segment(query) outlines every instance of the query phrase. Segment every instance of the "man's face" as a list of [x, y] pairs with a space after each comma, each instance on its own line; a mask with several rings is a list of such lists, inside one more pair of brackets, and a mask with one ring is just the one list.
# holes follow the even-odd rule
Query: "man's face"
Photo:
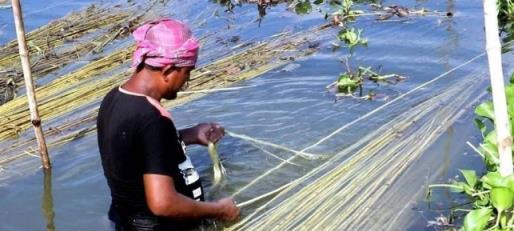
[[175, 72], [172, 78], [174, 78], [174, 81], [170, 81], [170, 83], [168, 86], [168, 90], [166, 94], [162, 97], [168, 100], [176, 99], [177, 97], [177, 93], [186, 89], [187, 88], [187, 84], [186, 84], [189, 80], [190, 76], [190, 72], [195, 68], [193, 67], [182, 67], [174, 71]]

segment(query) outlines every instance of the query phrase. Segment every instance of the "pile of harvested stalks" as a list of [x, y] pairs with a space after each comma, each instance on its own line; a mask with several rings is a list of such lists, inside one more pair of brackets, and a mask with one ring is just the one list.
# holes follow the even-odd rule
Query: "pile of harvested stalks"
[[[145, 20], [144, 13], [136, 14], [138, 9], [135, 7], [120, 9], [114, 8], [101, 8], [94, 5], [83, 11], [71, 14], [60, 20], [55, 21], [36, 30], [27, 34], [27, 41], [31, 56], [32, 74], [33, 78], [37, 79], [68, 64], [73, 63], [85, 56], [92, 53], [100, 53], [105, 46], [114, 40], [126, 37], [135, 27], [139, 25]], [[23, 85], [23, 78], [18, 51], [17, 42], [13, 40], [4, 46], [0, 48], [0, 88], [4, 93], [0, 99], [0, 105], [14, 98], [16, 88]], [[145, 14], [151, 7], [144, 10]]]
[[[126, 70], [134, 46], [130, 46], [118, 50], [103, 58], [92, 62], [73, 72], [60, 77], [36, 90], [39, 103], [39, 109], [42, 120], [47, 121], [63, 117], [87, 105], [94, 105], [89, 111], [70, 121], [64, 121], [55, 127], [46, 129], [46, 135], [49, 146], [57, 145], [95, 131], [94, 123], [97, 113], [98, 103], [108, 91], [124, 82], [130, 75], [130, 70]], [[224, 87], [236, 82], [252, 78], [278, 67], [287, 63], [290, 59], [281, 60], [280, 57], [285, 55], [296, 58], [312, 54], [316, 48], [308, 48], [308, 44], [312, 41], [319, 38], [322, 31], [328, 27], [325, 26], [302, 32], [294, 33], [285, 32], [273, 37], [268, 41], [242, 47], [240, 52], [235, 53], [227, 52], [228, 56], [194, 70], [192, 74], [189, 89], [193, 94], [180, 94], [176, 100], [163, 102], [164, 106], [171, 107], [185, 103], [204, 95], [211, 89]], [[2, 145], [0, 164], [6, 163], [24, 156], [28, 153], [33, 153], [33, 150], [27, 150], [27, 143], [33, 143], [33, 139], [19, 136], [31, 126], [28, 122], [29, 113], [25, 97], [18, 97], [0, 107], [0, 140], [6, 141], [12, 138], [19, 137], [9, 145]], [[210, 56], [209, 52], [201, 55]]]
[[257, 209], [251, 214], [236, 224], [228, 228], [228, 230], [354, 230], [381, 230], [394, 227], [394, 222], [400, 212], [393, 209], [382, 209], [387, 202], [396, 201], [408, 202], [403, 197], [408, 196], [398, 192], [388, 191], [406, 169], [410, 167], [413, 162], [420, 157], [423, 153], [463, 112], [462, 108], [469, 107], [485, 94], [477, 94], [482, 91], [474, 78], [464, 78], [462, 80], [397, 117], [377, 130], [367, 135], [351, 146], [336, 154], [327, 162], [314, 169], [307, 174], [287, 184], [280, 194]]

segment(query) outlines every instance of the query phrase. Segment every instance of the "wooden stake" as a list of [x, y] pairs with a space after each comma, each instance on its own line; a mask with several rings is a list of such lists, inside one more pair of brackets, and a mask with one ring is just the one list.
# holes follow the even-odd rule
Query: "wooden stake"
[[511, 129], [508, 117], [507, 111], [506, 94], [505, 96], [503, 73], [501, 55], [501, 46], [498, 27], [496, 0], [483, 0], [486, 35], [486, 48], [492, 89], [495, 120], [495, 128], [497, 136], [497, 142], [499, 151], [500, 169], [500, 174], [503, 176], [507, 176], [513, 174], [512, 152], [511, 144], [512, 145]]
[[42, 162], [43, 167], [46, 169], [50, 169], [51, 167], [45, 140], [44, 137], [36, 101], [32, 78], [31, 73], [31, 68], [26, 40], [25, 36], [24, 25], [22, 16], [21, 5], [19, 0], [12, 0], [12, 5], [18, 43], [19, 50], [22, 66], [23, 71], [27, 97], [28, 97], [29, 108], [31, 113], [31, 123], [33, 124], [38, 144]]

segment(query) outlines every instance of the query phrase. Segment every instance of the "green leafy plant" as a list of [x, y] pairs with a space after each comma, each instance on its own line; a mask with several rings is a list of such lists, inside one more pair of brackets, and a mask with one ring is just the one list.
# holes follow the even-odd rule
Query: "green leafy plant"
[[367, 39], [365, 39], [361, 37], [362, 29], [350, 28], [346, 28], [344, 29], [343, 29], [338, 33], [337, 38], [341, 41], [342, 41], [351, 49], [356, 46], [359, 45], [367, 45]]
[[[514, 1], [512, 0], [497, 0], [498, 12], [498, 22], [500, 29], [500, 30], [505, 36], [503, 39], [504, 42], [508, 42], [513, 40], [514, 38]], [[507, 51], [510, 50], [509, 48]]]
[[512, 22], [514, 18], [514, 1], [510, 0], [499, 0], [497, 1], [498, 13], [498, 18], [499, 26], [502, 27], [508, 25], [512, 25]]
[[339, 8], [334, 14], [340, 16], [342, 20], [354, 21], [357, 16], [363, 13], [363, 11], [353, 9], [354, 3], [352, 0], [345, 0], [341, 2]]
[[296, 13], [301, 15], [302, 14], [308, 14], [312, 10], [312, 6], [309, 0], [304, 0], [302, 1], [298, 1], [295, 6], [295, 11]]
[[344, 73], [339, 76], [339, 77], [337, 81], [337, 85], [339, 92], [348, 95], [350, 95], [356, 90], [362, 86], [363, 80], [362, 75], [358, 74], [355, 75], [351, 73]]
[[[456, 181], [450, 184], [438, 184], [430, 185], [427, 196], [430, 196], [432, 189], [438, 187], [446, 187], [451, 189], [451, 191], [466, 194], [472, 205], [472, 210], [465, 215], [463, 227], [463, 231], [494, 230], [514, 230], [514, 174], [503, 178], [498, 171], [499, 165], [499, 156], [496, 138], [496, 133], [494, 129], [488, 129], [486, 124], [494, 124], [495, 117], [493, 105], [491, 101], [485, 101], [476, 107], [475, 114], [479, 117], [475, 120], [475, 124], [482, 133], [483, 140], [478, 149], [476, 149], [478, 155], [482, 157], [487, 171], [480, 179], [473, 170], [460, 170], [466, 181]], [[509, 118], [511, 124], [513, 123], [514, 109], [514, 78], [511, 78], [511, 83], [505, 89], [506, 92]]]
[[473, 231], [479, 231], [484, 230], [490, 218], [492, 213], [492, 209], [488, 208], [481, 208], [472, 211], [465, 217], [464, 222], [464, 230]]
[[326, 87], [328, 89], [336, 87], [339, 96], [353, 96], [354, 91], [361, 90], [360, 98], [369, 99], [373, 98], [372, 92], [366, 96], [362, 97], [362, 86], [366, 80], [375, 82], [376, 83], [380, 82], [395, 83], [406, 78], [395, 74], [381, 75], [374, 71], [373, 71], [371, 67], [365, 67], [359, 66], [356, 71], [352, 71], [352, 70], [348, 62], [348, 57], [342, 60], [346, 67], [346, 72], [340, 74], [337, 80]]
[[[363, 30], [352, 25], [358, 16], [367, 15], [376, 15], [377, 11], [385, 11], [390, 9], [377, 4], [383, 2], [378, 0], [289, 0], [285, 2], [289, 5], [289, 9], [295, 10], [293, 11], [300, 15], [311, 13], [314, 7], [321, 12], [325, 12], [325, 19], [331, 18], [331, 22], [332, 26], [339, 27], [339, 31], [336, 35], [337, 41], [333, 42], [335, 49], [345, 46], [350, 52], [350, 57], [353, 56], [353, 49], [357, 46], [367, 46], [368, 41], [363, 35]], [[336, 81], [326, 88], [335, 89], [333, 92], [337, 92], [337, 96], [353, 96], [355, 91], [360, 90], [360, 94], [357, 98], [366, 99], [373, 99], [376, 95], [371, 89], [367, 96], [362, 97], [362, 86], [366, 80], [378, 83], [396, 83], [406, 78], [395, 74], [381, 75], [371, 69], [371, 67], [364, 67], [360, 66], [354, 73], [348, 67], [346, 72], [339, 75]], [[241, 1], [229, 0], [211, 0], [214, 2], [227, 6], [227, 11], [231, 11], [237, 5], [241, 5]], [[273, 1], [269, 2], [265, 1], [256, 1], [261, 19], [265, 14], [265, 10], [268, 5], [273, 4]], [[359, 9], [357, 4], [369, 4], [374, 7], [372, 12], [367, 14]], [[404, 8], [395, 6], [397, 8]]]

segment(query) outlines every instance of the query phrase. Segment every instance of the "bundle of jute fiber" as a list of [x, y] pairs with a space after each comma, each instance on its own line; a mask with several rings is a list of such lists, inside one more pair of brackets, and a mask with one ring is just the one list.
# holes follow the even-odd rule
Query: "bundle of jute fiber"
[[226, 174], [226, 171], [219, 157], [219, 155], [217, 149], [216, 144], [212, 142], [208, 142], [208, 152], [212, 162], [213, 166], [213, 185], [217, 185], [222, 181]]
[[[95, 129], [94, 123], [96, 119], [98, 103], [107, 91], [120, 84], [130, 76], [130, 70], [125, 70], [132, 48], [128, 47], [117, 51], [111, 55], [99, 60], [92, 62], [75, 72], [61, 77], [37, 90], [42, 103], [41, 115], [44, 121], [50, 121], [59, 120], [58, 125], [47, 129], [46, 136], [49, 146], [53, 146], [65, 143], [81, 136], [94, 133]], [[205, 65], [193, 71], [188, 92], [181, 93], [177, 99], [163, 102], [164, 106], [168, 108], [183, 104], [236, 82], [256, 77], [289, 62], [278, 58], [285, 55], [297, 58], [312, 54], [313, 49], [301, 49], [320, 35], [325, 28], [312, 28], [314, 29], [296, 33], [282, 33], [278, 36], [273, 36], [270, 40], [246, 47], [241, 51]], [[12, 161], [29, 156], [25, 153], [33, 153], [34, 148], [30, 149], [33, 138], [29, 136], [22, 136], [17, 140], [8, 139], [24, 132], [29, 125], [22, 118], [28, 114], [24, 97], [19, 97], [14, 100], [0, 107], [0, 111], [7, 116], [0, 119], [0, 125], [6, 129], [0, 131], [0, 137], [7, 139], [0, 143], [0, 162], [6, 164]], [[90, 109], [85, 113], [72, 119], [65, 119], [73, 112], [90, 104]], [[110, 75], [114, 71], [120, 71], [119, 75]]]
[[[350, 230], [373, 230], [373, 228], [383, 228], [387, 224], [387, 220], [395, 217], [397, 211], [389, 210], [379, 210], [380, 216], [369, 216], [374, 213], [381, 198], [388, 193], [394, 193], [402, 195], [400, 191], [391, 192], [393, 184], [401, 175], [437, 138], [443, 132], [465, 111], [461, 109], [468, 107], [485, 94], [478, 94], [482, 90], [473, 78], [464, 79], [460, 81], [397, 117], [380, 128], [364, 137], [356, 143], [336, 154], [324, 164], [314, 169], [304, 176], [294, 181], [276, 197], [260, 207], [240, 222], [228, 228], [230, 230], [333, 230], [341, 229]], [[378, 217], [384, 217], [381, 224], [374, 220]]]
[[[143, 13], [137, 13], [139, 8], [136, 6], [120, 8], [105, 7], [104, 8], [93, 5], [85, 10], [71, 14], [33, 31], [28, 34], [28, 44], [31, 49], [31, 63], [32, 75], [34, 79], [38, 79], [51, 72], [82, 59], [85, 60], [93, 53], [100, 53], [105, 46], [115, 40], [126, 37], [130, 34], [129, 32], [153, 15], [155, 3], [144, 8]], [[17, 43], [13, 40], [0, 49], [0, 66], [3, 70], [0, 73], [0, 79], [11, 82], [15, 89], [23, 85], [23, 78], [17, 48]], [[14, 98], [14, 94], [10, 94], [0, 99], [0, 105]], [[9, 89], [4, 86], [0, 80], [0, 82], [0, 89]]]

